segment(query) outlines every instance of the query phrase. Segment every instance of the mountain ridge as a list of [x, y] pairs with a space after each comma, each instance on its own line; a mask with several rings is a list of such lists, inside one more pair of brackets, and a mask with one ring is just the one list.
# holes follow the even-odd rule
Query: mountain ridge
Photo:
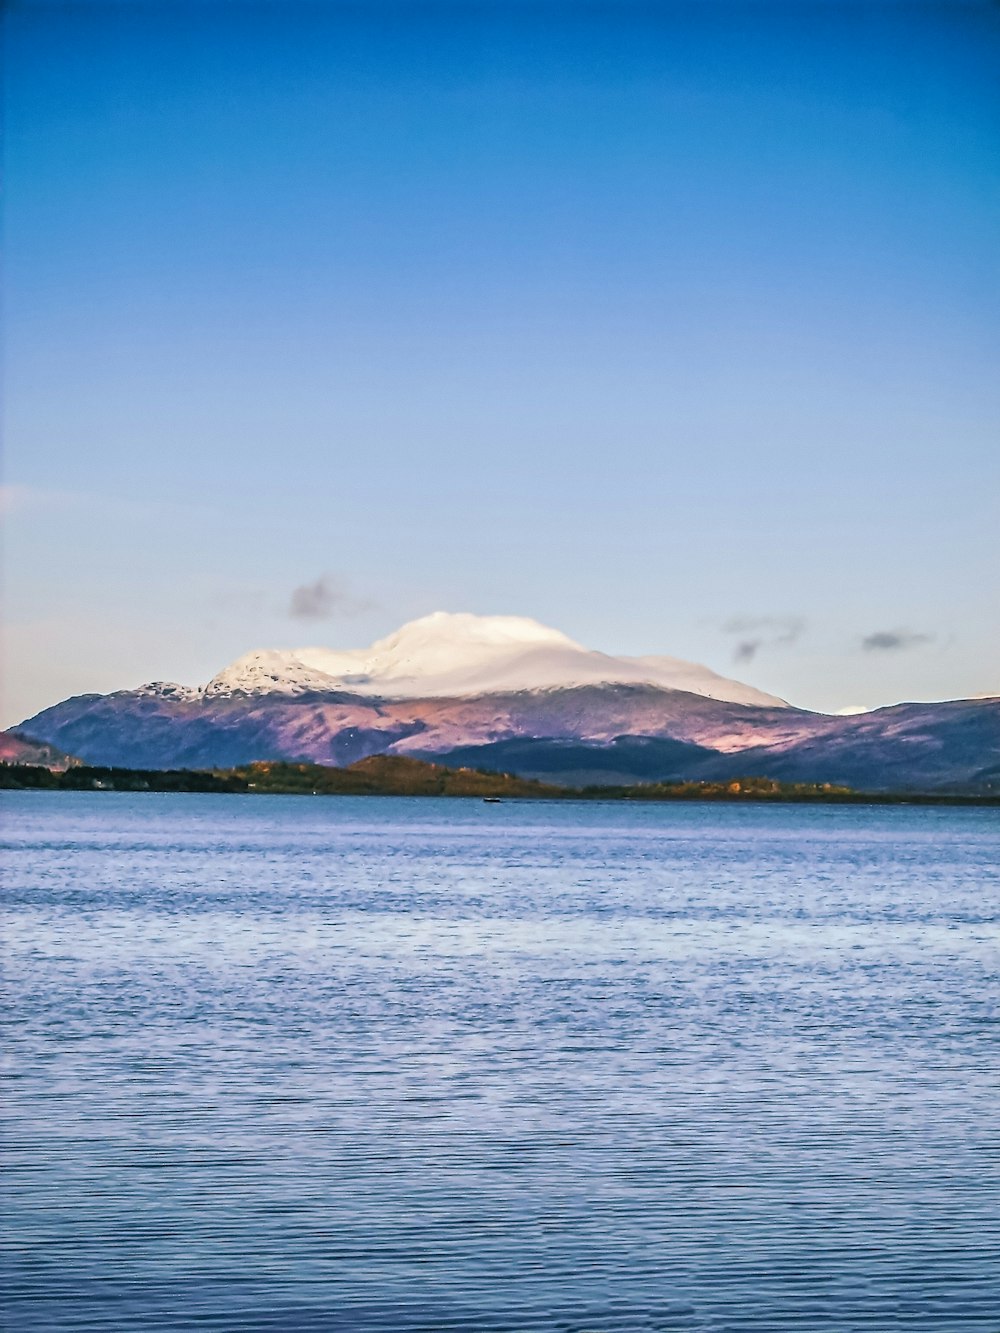
[[[586, 781], [656, 781], [754, 775], [797, 781], [839, 781], [860, 789], [959, 787], [1000, 764], [1000, 699], [896, 705], [867, 714], [839, 717], [790, 708], [762, 708], [645, 686], [611, 685], [485, 695], [458, 699], [381, 700], [343, 693], [233, 695], [180, 698], [134, 691], [79, 696], [47, 709], [24, 724], [22, 729], [91, 763], [139, 767], [225, 767], [265, 760], [301, 761], [344, 766], [376, 753], [471, 763], [474, 750], [477, 766], [511, 769], [506, 745], [533, 742], [532, 760], [512, 769], [527, 777], [556, 776], [553, 760], [568, 743], [587, 746]], [[675, 748], [659, 752], [663, 762], [648, 764], [652, 742], [672, 742]], [[621, 767], [625, 740], [641, 762]]]
[[15, 729], [95, 764], [141, 768], [224, 768], [261, 761], [298, 761], [344, 767], [374, 755], [439, 759], [573, 784], [716, 780], [750, 775], [797, 782], [835, 782], [866, 790], [991, 784], [1000, 761], [1000, 699], [907, 704], [846, 716], [817, 714], [674, 658], [616, 658], [584, 648], [560, 632], [525, 618], [433, 613], [362, 650], [261, 650], [239, 659], [198, 689], [156, 680], [135, 690], [77, 696], [44, 710]]

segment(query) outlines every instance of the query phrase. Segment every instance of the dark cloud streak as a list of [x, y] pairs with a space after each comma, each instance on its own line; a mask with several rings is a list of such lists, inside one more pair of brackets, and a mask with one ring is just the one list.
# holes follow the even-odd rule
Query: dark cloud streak
[[292, 618], [317, 620], [328, 619], [337, 614], [346, 615], [356, 615], [370, 608], [372, 603], [352, 597], [331, 575], [323, 574], [313, 582], [298, 586], [292, 591], [288, 611]]
[[935, 636], [930, 634], [898, 630], [885, 630], [874, 632], [864, 637], [861, 642], [862, 651], [869, 652], [900, 651], [931, 642]]
[[736, 617], [723, 624], [723, 631], [728, 634], [746, 635], [735, 645], [734, 661], [746, 663], [753, 660], [759, 650], [765, 647], [790, 645], [800, 638], [805, 628], [805, 620], [798, 616], [776, 617], [765, 616], [761, 617]]

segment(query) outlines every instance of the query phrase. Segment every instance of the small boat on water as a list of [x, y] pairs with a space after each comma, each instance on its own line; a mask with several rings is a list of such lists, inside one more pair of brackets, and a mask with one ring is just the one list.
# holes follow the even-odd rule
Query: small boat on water
[[495, 796], [486, 796], [482, 798], [484, 803], [502, 803], [502, 798]]

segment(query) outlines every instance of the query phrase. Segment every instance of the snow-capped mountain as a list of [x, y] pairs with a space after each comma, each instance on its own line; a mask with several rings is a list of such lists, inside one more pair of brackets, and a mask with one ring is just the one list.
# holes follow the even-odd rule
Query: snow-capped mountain
[[847, 783], [861, 789], [995, 788], [1000, 772], [1000, 699], [905, 704], [858, 716], [832, 717], [803, 710], [698, 665], [667, 657], [617, 657], [590, 649], [529, 618], [434, 613], [363, 649], [261, 650], [240, 658], [199, 689], [156, 681], [138, 689], [69, 698], [26, 720], [18, 731], [91, 763], [143, 768], [213, 768], [264, 760], [302, 760], [342, 766], [374, 754], [410, 755], [460, 767], [493, 768], [575, 785], [757, 776], [795, 781]]
[[[292, 650], [258, 650], [241, 657], [218, 673], [203, 690], [206, 697], [248, 694], [339, 692], [388, 699], [423, 698], [458, 698], [498, 692], [549, 690], [601, 684], [642, 684], [694, 693], [712, 699], [758, 706], [787, 707], [785, 701], [719, 675], [704, 666], [669, 657], [617, 657], [586, 648], [559, 631], [528, 618], [437, 612], [413, 621], [367, 648], [344, 650], [315, 647]], [[144, 687], [162, 691], [166, 686]]]

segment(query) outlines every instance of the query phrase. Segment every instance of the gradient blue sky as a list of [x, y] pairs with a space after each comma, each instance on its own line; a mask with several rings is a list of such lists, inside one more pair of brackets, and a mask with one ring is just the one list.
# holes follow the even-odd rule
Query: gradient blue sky
[[[198, 683], [251, 647], [360, 644], [434, 608], [532, 615], [606, 651], [683, 655], [818, 709], [1000, 691], [997, 574], [1000, 516], [1000, 7], [984, 4], [605, 5], [40, 4], [20, 2], [6, 11], [6, 723], [68, 695], [166, 678]], [[327, 618], [292, 617], [292, 592], [327, 576]]]

